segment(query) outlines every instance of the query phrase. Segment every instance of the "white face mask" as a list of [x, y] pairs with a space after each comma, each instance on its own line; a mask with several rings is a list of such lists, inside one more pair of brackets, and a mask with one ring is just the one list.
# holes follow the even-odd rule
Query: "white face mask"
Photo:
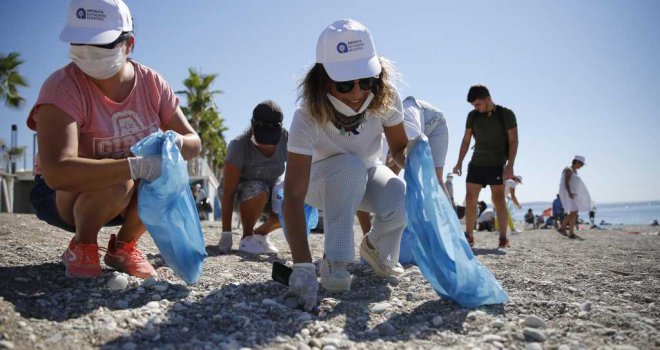
[[327, 93], [326, 95], [331, 103], [338, 112], [346, 116], [353, 116], [363, 112], [369, 105], [375, 96], [374, 96], [373, 92], [369, 92], [369, 94], [360, 108], [357, 112], [332, 95], [333, 94]]
[[127, 59], [124, 49], [124, 45], [119, 45], [113, 49], [107, 49], [85, 45], [72, 45], [70, 48], [70, 57], [75, 64], [86, 74], [95, 79], [107, 79], [118, 73], [121, 68]]

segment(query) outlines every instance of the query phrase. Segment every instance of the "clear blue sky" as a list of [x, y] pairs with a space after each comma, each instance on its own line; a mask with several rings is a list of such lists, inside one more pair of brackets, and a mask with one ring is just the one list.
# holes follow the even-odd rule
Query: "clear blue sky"
[[[520, 201], [551, 201], [557, 191], [560, 173], [576, 153], [586, 156], [588, 165], [580, 173], [596, 202], [660, 199], [658, 151], [660, 147], [660, 24], [660, 0], [509, 1], [419, 1], [399, 2], [377, 1], [147, 1], [127, 0], [136, 24], [136, 47], [132, 58], [160, 72], [179, 91], [190, 67], [219, 75], [215, 87], [225, 91], [216, 100], [232, 139], [247, 127], [253, 105], [270, 98], [281, 105], [285, 113], [285, 124], [289, 125], [296, 104], [296, 84], [315, 59], [315, 44], [322, 29], [336, 19], [353, 18], [365, 24], [372, 32], [378, 53], [395, 61], [404, 79], [399, 87], [402, 96], [412, 95], [438, 106], [445, 114], [450, 130], [446, 169], [455, 164], [467, 114], [472, 107], [464, 100], [470, 85], [480, 82], [489, 86], [495, 102], [513, 109], [518, 118], [520, 147], [515, 170], [525, 178], [518, 192]], [[0, 105], [0, 138], [10, 143], [10, 124], [19, 124], [19, 145], [26, 145], [31, 156], [32, 134], [25, 125], [25, 118], [44, 80], [55, 70], [68, 63], [68, 46], [57, 39], [64, 24], [68, 1], [21, 0], [0, 2], [0, 52], [19, 51], [26, 62], [20, 69], [31, 85], [21, 91], [28, 103], [18, 112]], [[464, 177], [455, 178], [456, 198], [464, 196]]]

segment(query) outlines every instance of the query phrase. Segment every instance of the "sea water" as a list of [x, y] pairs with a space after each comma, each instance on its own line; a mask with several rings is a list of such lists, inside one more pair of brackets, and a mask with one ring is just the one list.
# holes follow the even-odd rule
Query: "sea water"
[[[654, 220], [660, 221], [660, 201], [641, 201], [639, 202], [596, 203], [595, 221], [596, 225], [603, 221], [610, 224], [617, 225], [621, 224], [628, 225], [648, 225]], [[523, 221], [524, 214], [531, 208], [535, 215], [541, 215], [544, 210], [552, 207], [552, 203], [548, 202], [535, 202], [533, 203], [522, 203], [522, 209], [518, 209], [512, 214], [514, 221]], [[589, 222], [589, 212], [579, 212], [579, 218], [586, 222]]]

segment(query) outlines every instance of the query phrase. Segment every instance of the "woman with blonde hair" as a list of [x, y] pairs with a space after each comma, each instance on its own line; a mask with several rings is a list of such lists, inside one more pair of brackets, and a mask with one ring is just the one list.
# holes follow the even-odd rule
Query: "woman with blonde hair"
[[287, 167], [285, 180], [283, 212], [294, 264], [287, 295], [295, 297], [308, 310], [315, 306], [318, 288], [315, 269], [306, 236], [303, 209], [305, 202], [324, 211], [325, 249], [320, 269], [321, 285], [328, 291], [349, 291], [351, 280], [348, 266], [354, 259], [354, 216], [357, 209], [374, 213], [374, 228], [362, 238], [360, 254], [380, 277], [400, 276], [404, 271], [398, 263], [399, 244], [406, 221], [405, 206], [405, 184], [392, 171], [377, 160], [381, 153], [381, 138], [384, 133], [395, 160], [400, 167], [404, 167], [405, 161], [404, 151], [408, 141], [403, 126], [402, 103], [391, 80], [394, 68], [388, 61], [377, 55], [368, 29], [359, 22], [348, 19], [334, 22], [321, 33], [317, 45], [317, 62], [309, 71], [299, 87], [301, 105], [295, 112], [289, 133]]

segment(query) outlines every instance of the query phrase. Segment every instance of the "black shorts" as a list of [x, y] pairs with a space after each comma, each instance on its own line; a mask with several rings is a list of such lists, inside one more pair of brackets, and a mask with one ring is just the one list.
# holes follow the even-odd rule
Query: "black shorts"
[[473, 165], [471, 162], [468, 166], [468, 171], [466, 181], [468, 183], [479, 184], [483, 187], [490, 185], [503, 185], [503, 165], [491, 166], [483, 166]]
[[[36, 216], [41, 220], [51, 225], [65, 230], [71, 232], [75, 232], [75, 226], [70, 225], [61, 218], [57, 209], [55, 200], [56, 192], [47, 185], [41, 175], [35, 175], [35, 184], [30, 193], [30, 201], [36, 212]], [[115, 226], [123, 224], [124, 219], [119, 215], [105, 225], [106, 226]]]

